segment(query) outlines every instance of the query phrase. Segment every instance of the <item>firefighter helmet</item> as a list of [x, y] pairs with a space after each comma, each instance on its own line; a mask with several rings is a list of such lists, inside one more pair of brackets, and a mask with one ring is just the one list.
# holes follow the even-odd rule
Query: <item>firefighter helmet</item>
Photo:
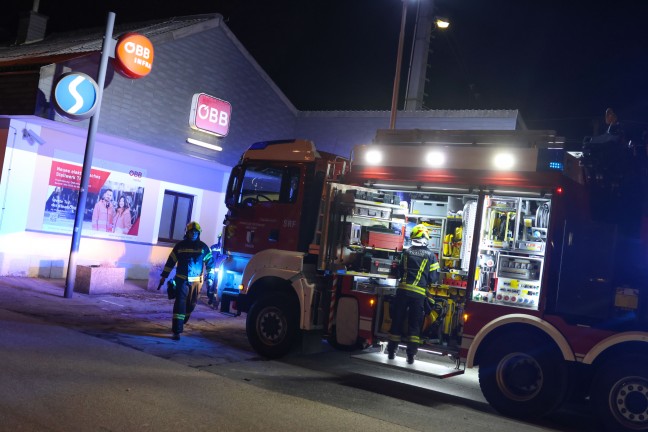
[[198, 232], [199, 233], [203, 232], [202, 231], [200, 224], [197, 222], [193, 221], [188, 224], [187, 223], [186, 230], [184, 231], [188, 232], [194, 230]]
[[419, 224], [412, 228], [410, 235], [410, 239], [424, 239], [429, 240], [429, 234], [428, 227], [422, 224]]

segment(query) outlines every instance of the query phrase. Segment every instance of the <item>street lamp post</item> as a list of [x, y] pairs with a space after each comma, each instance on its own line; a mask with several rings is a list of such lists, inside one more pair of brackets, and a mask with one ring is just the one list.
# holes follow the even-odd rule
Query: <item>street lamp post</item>
[[[407, 87], [405, 98], [405, 110], [415, 110], [421, 108], [423, 99], [427, 61], [431, 28], [432, 25], [441, 30], [447, 29], [450, 24], [446, 18], [434, 17], [433, 24], [431, 19], [434, 8], [434, 0], [418, 0], [418, 7], [416, 17], [416, 25], [414, 31], [414, 40], [412, 44], [412, 52], [410, 62], [410, 67], [408, 72]], [[402, 65], [407, 11], [407, 0], [403, 0], [403, 5], [397, 57], [391, 108], [390, 123], [390, 129], [394, 129], [396, 121]], [[414, 80], [414, 85], [410, 88], [410, 80]]]
[[395, 127], [396, 116], [401, 73], [403, 52], [405, 31], [407, 8], [407, 0], [403, 0], [403, 5], [402, 14], [397, 56], [396, 67], [392, 97], [390, 120], [390, 129], [394, 129]]

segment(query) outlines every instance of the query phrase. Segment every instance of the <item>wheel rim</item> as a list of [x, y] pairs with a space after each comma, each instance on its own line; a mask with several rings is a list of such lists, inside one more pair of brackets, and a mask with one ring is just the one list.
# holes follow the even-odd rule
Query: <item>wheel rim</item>
[[257, 334], [259, 335], [262, 342], [267, 345], [275, 345], [281, 342], [285, 337], [287, 330], [287, 321], [285, 316], [279, 308], [275, 307], [267, 307], [262, 310], [259, 315], [257, 321]]
[[543, 382], [543, 374], [541, 366], [533, 357], [523, 353], [511, 353], [502, 359], [498, 365], [496, 375], [497, 383], [500, 389], [510, 400], [519, 401], [527, 401], [532, 399], [539, 393], [542, 388]]
[[609, 403], [615, 418], [622, 423], [636, 430], [648, 428], [648, 381], [641, 377], [634, 376], [630, 377], [625, 377], [617, 382], [611, 389], [610, 394]]

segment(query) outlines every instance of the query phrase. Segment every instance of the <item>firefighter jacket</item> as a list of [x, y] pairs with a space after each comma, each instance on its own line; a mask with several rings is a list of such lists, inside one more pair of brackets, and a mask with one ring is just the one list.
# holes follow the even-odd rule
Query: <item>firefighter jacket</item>
[[400, 264], [399, 271], [401, 278], [399, 289], [404, 289], [426, 297], [426, 290], [429, 285], [438, 282], [438, 276], [439, 265], [434, 253], [425, 246], [412, 245], [410, 248], [403, 252], [403, 256]]
[[189, 282], [203, 281], [203, 266], [207, 269], [207, 280], [214, 281], [215, 268], [211, 250], [206, 244], [198, 239], [193, 241], [186, 238], [175, 245], [167, 260], [160, 277], [167, 278], [173, 267], [177, 265], [176, 274], [176, 278]]

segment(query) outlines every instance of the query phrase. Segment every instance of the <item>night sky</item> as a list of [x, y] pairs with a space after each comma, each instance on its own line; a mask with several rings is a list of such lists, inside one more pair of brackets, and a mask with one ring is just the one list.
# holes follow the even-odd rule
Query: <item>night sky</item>
[[[449, 31], [435, 33], [431, 46], [425, 104], [429, 109], [519, 109], [528, 127], [534, 129], [552, 129], [574, 142], [603, 129], [603, 113], [608, 106], [614, 109], [631, 137], [639, 139], [644, 129], [648, 129], [648, 12], [648, 2], [643, 0], [617, 0], [609, 3], [569, 0], [436, 0], [436, 13], [452, 21]], [[40, 0], [40, 12], [50, 17], [48, 29], [52, 32], [78, 27], [102, 27], [108, 11], [116, 12], [116, 23], [204, 13], [221, 13], [234, 33], [299, 110], [390, 110], [402, 4], [400, 0], [194, 0], [181, 2], [137, 1]], [[7, 42], [14, 38], [19, 13], [30, 10], [33, 0], [3, 0], [0, 22], [0, 40]], [[408, 40], [415, 17], [409, 13]], [[406, 45], [404, 64], [409, 62], [409, 49]], [[416, 7], [413, 0], [409, 8], [413, 13]]]

